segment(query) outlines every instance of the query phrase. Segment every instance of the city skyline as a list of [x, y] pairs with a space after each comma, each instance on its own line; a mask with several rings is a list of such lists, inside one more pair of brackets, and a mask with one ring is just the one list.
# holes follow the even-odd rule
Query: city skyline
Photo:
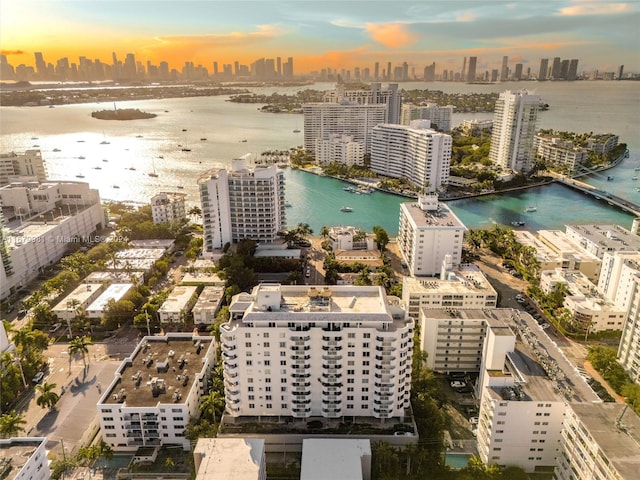
[[510, 69], [517, 64], [536, 73], [543, 58], [580, 58], [581, 71], [616, 71], [624, 63], [626, 72], [640, 71], [639, 36], [636, 28], [640, 15], [638, 2], [570, 1], [546, 2], [494, 2], [487, 4], [472, 2], [306, 2], [227, 1], [161, 2], [152, 6], [148, 1], [128, 2], [102, 1], [89, 2], [49, 1], [29, 1], [4, 3], [0, 26], [2, 30], [2, 51], [10, 64], [35, 66], [34, 52], [42, 52], [48, 63], [67, 56], [74, 62], [81, 56], [110, 63], [114, 51], [121, 58], [131, 52], [143, 63], [169, 62], [170, 68], [181, 69], [187, 61], [202, 65], [212, 72], [213, 62], [250, 64], [259, 58], [294, 57], [296, 74], [329, 68], [338, 69], [373, 68], [378, 61], [381, 69], [388, 61], [396, 65], [406, 62], [420, 74], [426, 65], [436, 62], [437, 70], [462, 71], [463, 57], [477, 57], [477, 72], [501, 68], [504, 55], [509, 57]]

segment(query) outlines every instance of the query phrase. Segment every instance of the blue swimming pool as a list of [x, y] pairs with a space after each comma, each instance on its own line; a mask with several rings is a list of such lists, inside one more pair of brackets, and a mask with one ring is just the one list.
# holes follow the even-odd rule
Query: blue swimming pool
[[465, 468], [468, 464], [469, 460], [472, 456], [471, 454], [461, 453], [448, 453], [445, 457], [445, 464], [453, 469], [460, 469]]

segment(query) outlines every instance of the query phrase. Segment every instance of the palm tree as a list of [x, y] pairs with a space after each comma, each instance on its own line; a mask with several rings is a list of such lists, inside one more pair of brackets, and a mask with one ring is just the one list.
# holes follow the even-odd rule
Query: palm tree
[[209, 393], [202, 397], [200, 408], [201, 414], [210, 414], [214, 424], [216, 421], [216, 411], [222, 412], [225, 406], [225, 400], [223, 396], [216, 390], [211, 389]]
[[22, 415], [17, 414], [14, 409], [12, 411], [4, 415], [0, 416], [0, 438], [11, 438], [24, 431], [24, 427], [23, 427], [26, 423]]
[[328, 227], [326, 225], [322, 227], [320, 231], [320, 234], [325, 240], [328, 236], [330, 231]]
[[54, 383], [48, 383], [44, 383], [36, 386], [36, 389], [40, 394], [36, 401], [37, 405], [41, 406], [42, 408], [46, 408], [53, 409], [53, 408], [59, 399], [59, 395], [53, 391], [58, 385]]
[[189, 216], [194, 217], [199, 217], [202, 215], [202, 211], [198, 206], [194, 206], [187, 212]]
[[305, 238], [313, 234], [313, 231], [308, 223], [299, 223], [297, 227], [296, 228], [297, 232], [300, 237]]
[[88, 347], [93, 344], [90, 339], [86, 336], [81, 337], [77, 336], [77, 337], [69, 342], [69, 352], [72, 357], [78, 354], [81, 354], [85, 368], [86, 368], [86, 357], [88, 354]]

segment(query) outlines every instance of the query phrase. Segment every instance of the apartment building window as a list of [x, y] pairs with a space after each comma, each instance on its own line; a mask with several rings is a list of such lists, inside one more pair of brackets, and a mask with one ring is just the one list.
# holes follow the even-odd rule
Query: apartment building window
[[348, 378], [347, 381], [347, 383], [351, 384], [355, 383], [354, 379], [352, 378]]
[[251, 342], [245, 342], [245, 347], [247, 348], [251, 348], [252, 344], [251, 346]]
[[363, 353], [363, 357], [370, 357], [370, 352], [366, 351], [364, 352]]
[[248, 400], [255, 400], [255, 396], [253, 395], [248, 395]]
[[360, 408], [364, 409], [368, 409], [370, 407], [366, 404], [364, 404], [360, 406], [362, 407]]
[[369, 370], [363, 370], [362, 373], [363, 375], [367, 375], [369, 374]]
[[347, 396], [347, 401], [352, 401], [354, 400], [354, 396], [350, 395]]
[[115, 428], [115, 426], [111, 425], [105, 425], [105, 430], [114, 430]]
[[270, 342], [264, 342], [263, 345], [264, 348], [269, 348], [270, 346]]
[[346, 407], [348, 409], [353, 409], [354, 407], [354, 405], [352, 404], [347, 404]]
[[351, 332], [349, 333], [348, 334], [348, 338], [350, 339], [354, 339], [355, 337], [355, 333]]
[[362, 365], [365, 366], [369, 366], [370, 364], [371, 363], [367, 360], [366, 360], [362, 362]]
[[353, 357], [355, 356], [355, 352], [351, 351], [349, 352], [348, 353], [348, 357]]
[[271, 378], [267, 378], [269, 377], [265, 378], [265, 383], [271, 383]]
[[104, 417], [104, 421], [113, 421], [113, 417]]
[[363, 338], [367, 339], [370, 338], [370, 333], [364, 333], [363, 336]]
[[364, 348], [369, 348], [369, 342], [364, 342], [362, 346]]
[[249, 386], [248, 389], [249, 392], [253, 392], [254, 391], [254, 387], [253, 386]]
[[368, 387], [363, 387], [362, 390], [362, 392], [367, 392], [369, 391]]
[[253, 378], [248, 378], [247, 381], [247, 383], [253, 383]]
[[352, 392], [354, 391], [354, 387], [347, 387], [347, 392]]
[[286, 348], [286, 342], [279, 342], [279, 347], [282, 348]]
[[250, 409], [254, 409], [255, 408], [255, 404], [251, 403], [248, 404], [250, 405], [248, 405]]
[[287, 391], [287, 387], [285, 386], [281, 386], [281, 392], [285, 392]]
[[265, 398], [265, 400], [269, 400], [268, 401], [272, 400], [272, 395], [266, 395]]
[[285, 403], [283, 404], [281, 404], [281, 408], [283, 409], [287, 409], [288, 407], [289, 406]]
[[368, 401], [368, 396], [364, 395], [366, 396], [362, 396], [361, 399], [363, 401]]
[[355, 370], [351, 369], [349, 369], [348, 371], [347, 369], [347, 374], [349, 375], [353, 375], [355, 374]]
[[269, 334], [270, 333], [267, 332], [263, 333], [263, 338], [269, 338]]
[[266, 392], [270, 392], [271, 391], [271, 387], [270, 386], [266, 386], [265, 389]]
[[251, 333], [249, 332], [245, 332], [244, 336], [246, 337], [244, 338], [251, 338]]
[[270, 366], [270, 360], [265, 360], [264, 363], [265, 366]]
[[252, 360], [246, 360], [246, 366], [252, 366]]

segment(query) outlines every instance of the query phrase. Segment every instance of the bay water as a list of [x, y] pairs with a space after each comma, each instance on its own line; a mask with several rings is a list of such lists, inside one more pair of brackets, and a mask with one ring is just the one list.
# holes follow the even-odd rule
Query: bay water
[[[231, 160], [247, 153], [257, 156], [262, 152], [302, 145], [302, 131], [303, 117], [297, 114], [271, 114], [259, 112], [260, 104], [236, 104], [221, 96], [119, 102], [116, 108], [138, 108], [158, 115], [154, 119], [126, 121], [105, 121], [91, 118], [92, 111], [114, 108], [112, 103], [84, 103], [54, 107], [0, 107], [0, 152], [21, 151], [33, 148], [40, 149], [46, 162], [50, 178], [83, 181], [98, 189], [102, 199], [146, 203], [158, 191], [186, 192], [188, 204], [199, 205], [197, 178], [212, 168], [229, 166]], [[633, 179], [640, 164], [640, 138], [638, 124], [640, 109], [640, 82], [524, 82], [489, 85], [470, 85], [454, 83], [402, 83], [400, 88], [441, 90], [450, 93], [493, 92], [526, 88], [540, 95], [551, 108], [539, 114], [539, 127], [578, 132], [615, 133], [630, 147], [630, 156], [612, 170], [582, 179], [595, 186], [636, 202], [640, 201], [640, 182]], [[448, 204], [469, 228], [482, 228], [524, 220], [527, 229], [562, 229], [566, 223], [617, 223], [629, 228], [633, 217], [599, 201], [559, 185], [550, 185], [516, 193], [453, 201]], [[287, 223], [291, 226], [301, 222], [309, 223], [316, 233], [324, 225], [351, 224], [370, 230], [373, 225], [381, 225], [392, 235], [397, 234], [399, 205], [408, 199], [378, 192], [360, 195], [346, 192], [342, 181], [295, 170], [286, 169], [286, 197], [291, 206], [287, 211]], [[333, 89], [335, 84], [324, 83], [306, 87], [262, 87], [249, 89], [257, 93], [292, 93], [302, 88]], [[454, 113], [453, 124], [458, 125], [465, 119], [493, 117], [490, 113]], [[537, 212], [525, 213], [525, 207], [534, 205]], [[352, 213], [341, 212], [343, 206], [352, 207]], [[615, 176], [615, 181], [607, 181], [607, 176]], [[148, 176], [155, 171], [159, 177]]]

